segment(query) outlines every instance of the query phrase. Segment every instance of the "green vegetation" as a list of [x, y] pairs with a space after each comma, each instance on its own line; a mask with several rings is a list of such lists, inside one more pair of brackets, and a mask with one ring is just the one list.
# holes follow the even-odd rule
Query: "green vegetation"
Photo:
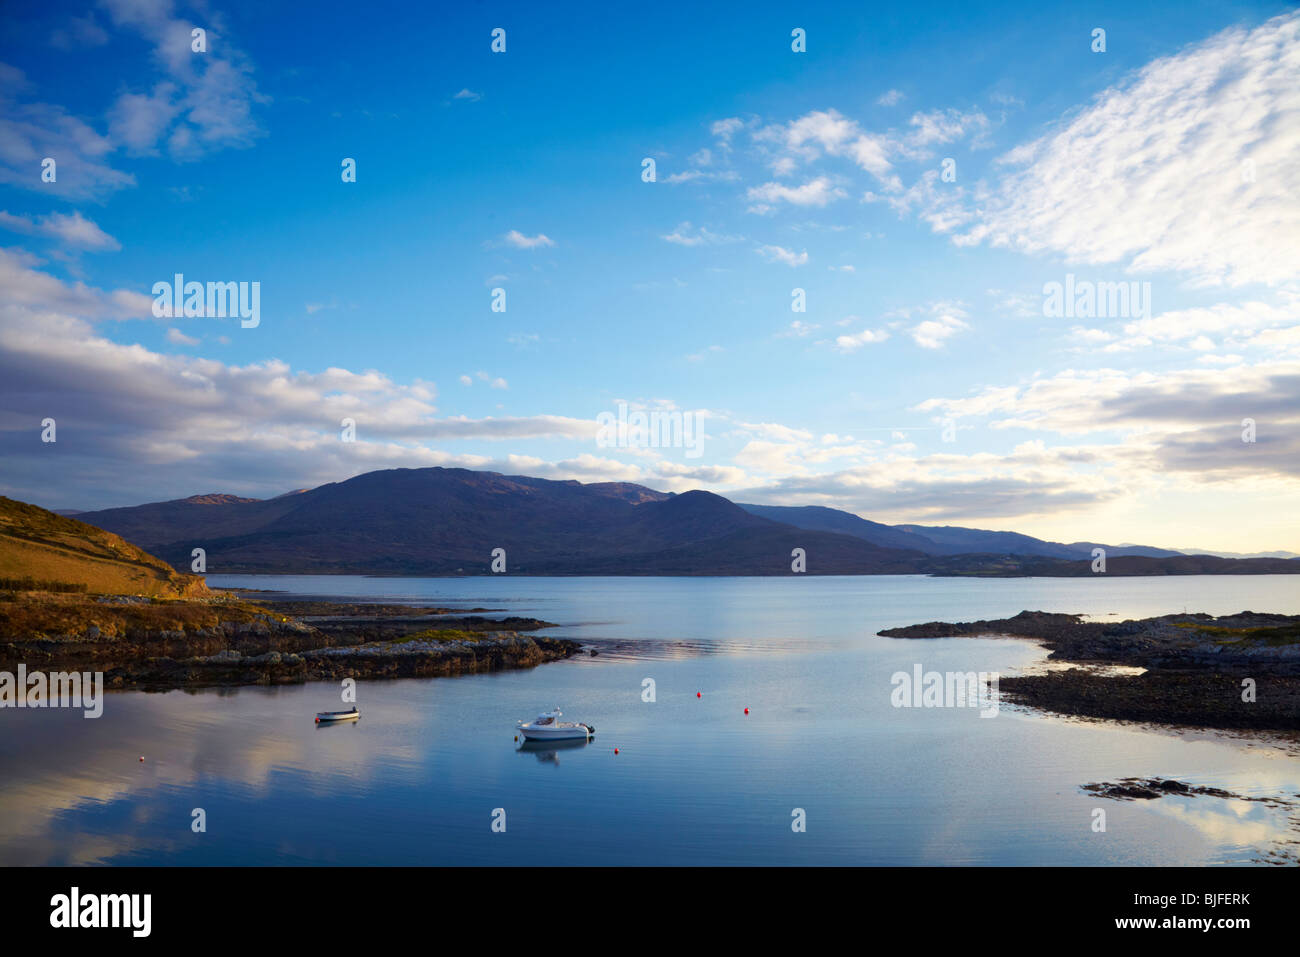
[[1194, 622], [1177, 622], [1175, 626], [1220, 639], [1217, 643], [1223, 645], [1234, 645], [1253, 644], [1273, 647], [1294, 644], [1300, 641], [1300, 625], [1295, 624], [1241, 628], [1206, 625]]
[[457, 629], [427, 629], [422, 631], [390, 640], [388, 644], [403, 644], [415, 641], [443, 641], [460, 641], [477, 642], [483, 638], [483, 633], [473, 632]]

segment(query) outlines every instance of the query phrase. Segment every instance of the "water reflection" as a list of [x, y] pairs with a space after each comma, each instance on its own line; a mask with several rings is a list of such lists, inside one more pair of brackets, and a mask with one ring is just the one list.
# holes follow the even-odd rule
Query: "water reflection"
[[524, 740], [516, 750], [517, 753], [534, 755], [539, 763], [556, 765], [560, 765], [559, 752], [580, 750], [586, 748], [589, 743], [589, 739], [571, 739], [552, 741], [538, 741]]
[[[891, 640], [874, 637], [878, 629], [923, 621], [1005, 617], [1027, 609], [1121, 612], [1125, 618], [1190, 607], [1218, 614], [1248, 607], [1300, 613], [1295, 583], [1171, 578], [1156, 580], [970, 582], [911, 578], [858, 580], [308, 580], [312, 591], [346, 587], [349, 594], [486, 607], [566, 623], [555, 631], [608, 642], [607, 652], [525, 671], [451, 678], [358, 682], [363, 720], [327, 734], [311, 718], [338, 698], [337, 684], [108, 695], [98, 721], [55, 709], [0, 712], [0, 865], [86, 863], [231, 865], [246, 864], [1204, 864], [1271, 860], [1295, 847], [1295, 810], [1203, 797], [1108, 805], [1109, 833], [1099, 838], [1088, 826], [1096, 799], [1077, 790], [1085, 782], [1157, 775], [1253, 796], [1300, 794], [1300, 759], [1257, 738], [1153, 733], [1150, 729], [1062, 720], [1006, 709], [990, 721], [969, 710], [893, 708], [890, 675], [920, 662], [926, 669], [1009, 672], [1042, 665], [1041, 647], [1000, 639]], [[601, 729], [601, 748], [579, 740], [504, 747], [503, 736], [518, 716], [561, 700]], [[510, 841], [492, 840], [488, 814], [499, 806], [510, 812]], [[809, 830], [793, 838], [788, 824], [793, 806], [807, 809]], [[191, 832], [191, 811], [207, 811], [208, 832]], [[657, 701], [641, 699], [644, 678], [656, 679]], [[565, 773], [540, 773], [526, 755]]]

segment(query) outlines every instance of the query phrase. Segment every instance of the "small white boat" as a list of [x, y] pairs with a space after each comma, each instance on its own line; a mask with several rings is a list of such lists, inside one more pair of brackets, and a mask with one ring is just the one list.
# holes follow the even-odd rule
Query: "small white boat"
[[584, 723], [559, 721], [562, 714], [558, 707], [551, 711], [542, 713], [530, 722], [517, 722], [517, 727], [527, 740], [559, 740], [585, 738], [594, 735], [595, 727]]
[[316, 718], [316, 723], [334, 722], [359, 719], [359, 712], [355, 706], [349, 711], [324, 712], [317, 713]]

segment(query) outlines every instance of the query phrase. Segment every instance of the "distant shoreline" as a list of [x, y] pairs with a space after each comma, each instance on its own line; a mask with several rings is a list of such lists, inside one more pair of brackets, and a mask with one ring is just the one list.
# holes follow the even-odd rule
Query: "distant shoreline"
[[1115, 622], [1086, 622], [1076, 615], [1024, 611], [1013, 618], [960, 623], [934, 622], [879, 631], [880, 636], [904, 639], [955, 637], [1016, 637], [1037, 640], [1050, 650], [1049, 659], [1069, 661], [1082, 665], [1126, 665], [1147, 669], [1136, 676], [1107, 676], [1086, 667], [999, 679], [999, 688], [1010, 700], [1048, 711], [1073, 716], [1225, 730], [1300, 732], [1300, 616], [1248, 612], [1216, 617], [1204, 614], [1180, 614]]
[[[811, 568], [798, 574], [789, 571], [766, 573], [682, 571], [610, 572], [565, 573], [552, 571], [534, 572], [513, 569], [507, 574], [495, 574], [490, 572], [436, 573], [354, 570], [350, 571], [277, 571], [225, 570], [208, 572], [206, 577], [342, 577], [445, 580], [531, 578], [579, 579], [584, 578], [823, 578], [904, 577], [949, 579], [953, 578], [1044, 579], [1076, 578], [1081, 579], [1198, 577], [1247, 577], [1286, 576], [1300, 574], [1300, 563], [1284, 569], [1223, 571], [1188, 570], [1174, 571], [1117, 570], [1093, 574], [1083, 561], [1084, 569], [1052, 571], [995, 572], [881, 571], [851, 572], [835, 571], [819, 572]], [[1296, 562], [1289, 559], [1227, 559], [1223, 561], [1259, 561]]]

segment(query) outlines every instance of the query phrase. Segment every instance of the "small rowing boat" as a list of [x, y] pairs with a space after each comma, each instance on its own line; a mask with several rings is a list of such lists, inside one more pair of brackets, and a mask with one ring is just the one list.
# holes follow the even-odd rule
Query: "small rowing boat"
[[320, 712], [316, 714], [316, 723], [334, 722], [359, 719], [359, 712], [355, 706], [351, 709], [346, 711], [324, 712]]

